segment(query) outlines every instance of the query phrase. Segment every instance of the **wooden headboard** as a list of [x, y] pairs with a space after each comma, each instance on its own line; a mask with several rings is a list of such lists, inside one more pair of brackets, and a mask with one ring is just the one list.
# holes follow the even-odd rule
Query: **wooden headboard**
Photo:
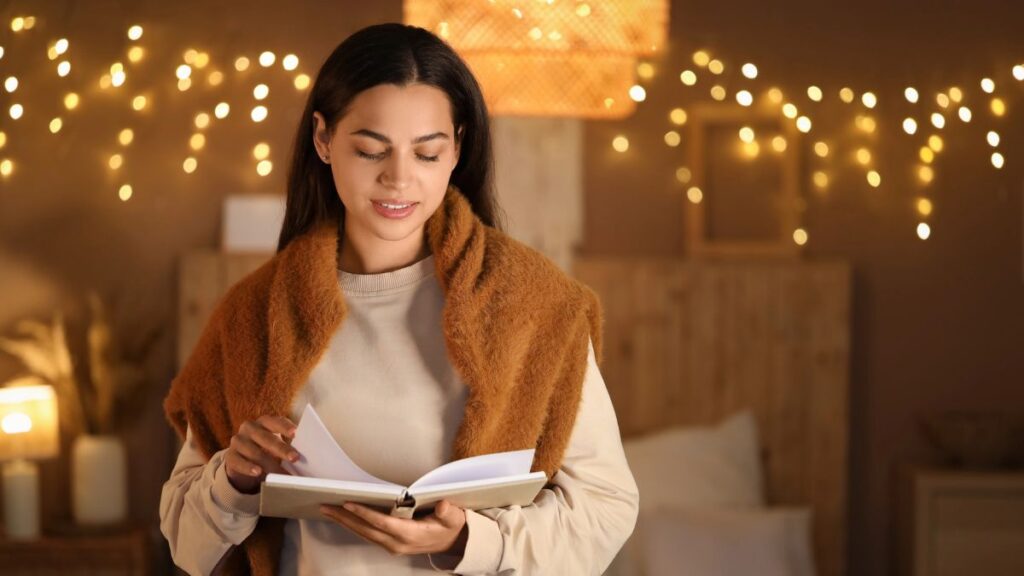
[[842, 263], [807, 263], [796, 261], [754, 261], [694, 262], [678, 260], [580, 259], [575, 262], [574, 275], [599, 293], [605, 313], [603, 375], [614, 404], [623, 436], [629, 437], [676, 425], [708, 425], [749, 406], [756, 415], [765, 461], [767, 501], [772, 505], [809, 505], [813, 511], [815, 560], [820, 576], [844, 575], [847, 507], [848, 379], [849, 370], [851, 279], [849, 267]]

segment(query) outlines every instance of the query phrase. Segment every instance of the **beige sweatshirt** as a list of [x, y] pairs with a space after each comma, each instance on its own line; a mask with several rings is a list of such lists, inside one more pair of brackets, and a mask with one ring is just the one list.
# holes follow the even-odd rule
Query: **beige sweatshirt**
[[[434, 273], [433, 255], [404, 268], [383, 274], [360, 275], [339, 271], [339, 281], [350, 312], [292, 404], [291, 417], [296, 423], [307, 402], [313, 405], [334, 437], [356, 463], [373, 475], [405, 486], [449, 459], [452, 442], [462, 417], [467, 388], [447, 360], [441, 322], [444, 295]], [[638, 491], [624, 456], [615, 415], [591, 347], [578, 418], [558, 472], [530, 506], [467, 511], [468, 539], [463, 557], [440, 555], [393, 556], [381, 547], [366, 542], [347, 529], [330, 521], [287, 520], [280, 569], [282, 575], [415, 575], [447, 570], [458, 574], [577, 575], [602, 574], [634, 528], [638, 507]], [[176, 564], [191, 574], [210, 574], [232, 546], [240, 544], [257, 526], [259, 496], [239, 493], [227, 480], [221, 450], [207, 462], [191, 439], [190, 430], [170, 477], [163, 487], [160, 505], [161, 528]]]

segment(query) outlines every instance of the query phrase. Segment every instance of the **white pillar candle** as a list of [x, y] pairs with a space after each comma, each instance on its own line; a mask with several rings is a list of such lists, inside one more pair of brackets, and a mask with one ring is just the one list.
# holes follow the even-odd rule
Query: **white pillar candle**
[[124, 521], [127, 515], [127, 477], [125, 449], [119, 438], [112, 436], [98, 436], [82, 435], [75, 439], [72, 449], [72, 499], [74, 519], [81, 525], [115, 524]]
[[16, 460], [4, 464], [2, 475], [6, 537], [12, 540], [26, 540], [38, 538], [40, 534], [38, 469], [35, 464], [25, 460]]

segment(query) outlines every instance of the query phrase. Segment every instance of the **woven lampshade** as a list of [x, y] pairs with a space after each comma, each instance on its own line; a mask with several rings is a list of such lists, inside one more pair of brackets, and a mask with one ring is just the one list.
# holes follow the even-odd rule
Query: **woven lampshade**
[[564, 116], [594, 118], [622, 118], [632, 113], [635, 106], [627, 91], [635, 82], [636, 58], [657, 53], [664, 46], [668, 19], [668, 3], [664, 0], [629, 0], [582, 2], [519, 0], [405, 0], [404, 17], [406, 23], [430, 30], [448, 42], [465, 60], [480, 83], [490, 112], [503, 115]]

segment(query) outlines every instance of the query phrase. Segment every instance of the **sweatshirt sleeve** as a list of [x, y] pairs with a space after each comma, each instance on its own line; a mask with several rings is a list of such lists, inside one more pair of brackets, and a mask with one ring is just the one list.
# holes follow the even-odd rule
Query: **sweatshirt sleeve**
[[600, 574], [606, 569], [634, 529], [638, 513], [639, 497], [637, 487], [624, 455], [615, 413], [599, 370], [591, 343], [579, 412], [559, 470], [530, 506], [515, 506], [467, 512], [468, 538], [463, 556], [458, 558], [437, 554], [429, 556], [434, 569], [465, 575], [489, 574], [516, 575], [559, 574]]
[[160, 503], [160, 528], [169, 545], [174, 563], [191, 575], [210, 574], [232, 546], [240, 544], [253, 532], [259, 518], [259, 494], [244, 494], [235, 489], [228, 480], [223, 461], [226, 449], [213, 454], [208, 462], [195, 444], [190, 427], [186, 433], [186, 438], [170, 476], [162, 488]]

